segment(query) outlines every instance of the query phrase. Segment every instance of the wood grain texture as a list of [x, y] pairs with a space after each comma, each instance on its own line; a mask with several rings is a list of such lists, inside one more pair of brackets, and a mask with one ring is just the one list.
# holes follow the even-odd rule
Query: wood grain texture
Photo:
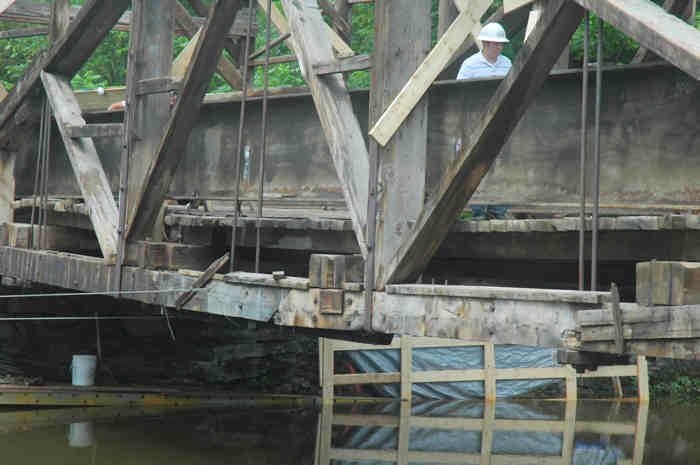
[[241, 6], [241, 0], [220, 0], [212, 7], [207, 25], [202, 32], [192, 63], [187, 72], [182, 91], [172, 111], [169, 121], [154, 157], [149, 165], [143, 184], [130, 193], [134, 193], [133, 203], [135, 207], [129, 213], [127, 236], [140, 237], [152, 229], [154, 220], [169, 188], [178, 165], [185, 151], [186, 142], [197, 119], [202, 100], [223, 48], [222, 40], [226, 30], [230, 27], [235, 13]]
[[[191, 42], [196, 42], [195, 35], [201, 30], [201, 26], [198, 25], [179, 1], [174, 1], [176, 23], [177, 22], [184, 30], [187, 36], [191, 38]], [[238, 89], [242, 88], [242, 77], [240, 72], [226, 57], [222, 55], [217, 65], [216, 69], [221, 75], [233, 88]], [[185, 74], [183, 69], [182, 75]], [[191, 45], [188, 43], [188, 47]]]
[[700, 81], [700, 31], [679, 18], [666, 12], [660, 6], [645, 0], [573, 0], [578, 4], [589, 10], [645, 47], [681, 69], [696, 79]]
[[310, 87], [315, 104], [338, 176], [342, 183], [344, 196], [353, 222], [353, 227], [363, 256], [367, 255], [365, 236], [366, 213], [368, 190], [367, 179], [369, 171], [368, 155], [360, 125], [356, 116], [343, 77], [336, 75], [319, 77], [310, 72], [315, 64], [332, 60], [333, 53], [328, 42], [317, 39], [324, 36], [327, 27], [313, 1], [309, 0], [298, 1], [282, 0], [289, 21], [295, 48], [294, 50], [302, 65], [302, 71]]
[[428, 55], [372, 128], [369, 133], [382, 146], [386, 145], [417, 103], [423, 96], [429, 87], [448, 63], [455, 51], [466, 39], [467, 35], [480, 25], [480, 17], [490, 5], [490, 0], [481, 0], [471, 8], [463, 10]]
[[[416, 103], [390, 143], [382, 147], [377, 147], [378, 165], [376, 236], [374, 242], [374, 284], [376, 289], [382, 289], [387, 262], [391, 259], [421, 212], [426, 194], [426, 176], [428, 161], [428, 99], [422, 99]], [[374, 50], [377, 65], [372, 74], [372, 88], [370, 105], [372, 121], [382, 113], [386, 114], [415, 77], [425, 62], [430, 44], [431, 31], [430, 8], [427, 2], [412, 2], [410, 6], [388, 1], [382, 1], [375, 5], [376, 37], [377, 45]]]
[[42, 72], [41, 77], [48, 98], [52, 108], [69, 158], [83, 197], [89, 208], [89, 215], [100, 245], [105, 260], [110, 261], [116, 256], [117, 246], [117, 228], [118, 218], [117, 207], [106, 175], [94, 144], [91, 138], [72, 138], [66, 130], [66, 126], [84, 126], [85, 122], [81, 116], [77, 100], [74, 95], [68, 78]]
[[[171, 72], [174, 36], [173, 32], [174, 14], [174, 4], [178, 0], [134, 0], [132, 12], [132, 32], [130, 36], [127, 82], [128, 92], [126, 114], [128, 168], [125, 219], [124, 231], [129, 231], [140, 200], [140, 194], [148, 180], [148, 174], [157, 159], [157, 151], [165, 128], [171, 115], [170, 97], [166, 94], [139, 94], [139, 81], [167, 78]], [[141, 232], [138, 240], [153, 239], [153, 227]], [[157, 210], [153, 215], [153, 222], [157, 216]]]
[[456, 162], [445, 174], [436, 195], [427, 202], [421, 215], [404, 243], [387, 266], [386, 283], [399, 282], [412, 279], [424, 268], [439, 246], [457, 215], [477, 188], [531, 102], [578, 25], [583, 15], [583, 9], [577, 5], [557, 0], [552, 2], [521, 51], [510, 72], [503, 81], [492, 98], [478, 126], [472, 129], [459, 154]]

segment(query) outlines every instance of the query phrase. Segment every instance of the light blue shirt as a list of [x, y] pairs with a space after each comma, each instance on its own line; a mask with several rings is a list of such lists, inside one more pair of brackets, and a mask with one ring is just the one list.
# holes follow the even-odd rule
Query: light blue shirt
[[478, 78], [497, 77], [502, 77], [506, 75], [512, 66], [510, 59], [502, 55], [498, 56], [496, 63], [492, 64], [485, 58], [481, 52], [479, 52], [464, 60], [461, 66], [457, 78], [457, 80]]

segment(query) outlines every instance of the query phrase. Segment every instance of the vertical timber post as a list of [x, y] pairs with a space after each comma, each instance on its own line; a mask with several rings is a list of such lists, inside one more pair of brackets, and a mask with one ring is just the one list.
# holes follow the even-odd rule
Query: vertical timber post
[[[384, 147], [377, 147], [378, 164], [377, 214], [376, 235], [374, 243], [375, 277], [375, 289], [382, 290], [386, 279], [385, 266], [395, 253], [422, 210], [424, 204], [427, 144], [428, 102], [425, 97], [415, 107], [391, 141]], [[429, 53], [431, 34], [431, 2], [394, 2], [387, 0], [376, 0], [375, 5], [375, 40], [370, 97], [370, 128], [374, 124]], [[368, 210], [368, 226], [370, 213]]]
[[165, 127], [170, 117], [170, 96], [166, 93], [159, 93], [137, 96], [133, 89], [140, 80], [170, 76], [172, 63], [174, 31], [173, 2], [178, 0], [134, 0], [132, 16], [134, 35], [142, 38], [130, 45], [128, 86], [132, 91], [128, 94], [135, 100], [127, 102], [127, 111], [130, 115], [130, 124], [128, 130], [128, 167], [127, 218], [134, 218], [133, 211], [136, 207], [128, 194], [136, 192], [142, 188], [149, 168], [156, 154]]

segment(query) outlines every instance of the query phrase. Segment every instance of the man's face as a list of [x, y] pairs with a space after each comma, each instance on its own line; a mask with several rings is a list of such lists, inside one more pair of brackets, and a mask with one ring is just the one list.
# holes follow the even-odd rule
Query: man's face
[[505, 44], [498, 42], [482, 41], [483, 46], [482, 49], [482, 53], [488, 60], [494, 61], [501, 53]]

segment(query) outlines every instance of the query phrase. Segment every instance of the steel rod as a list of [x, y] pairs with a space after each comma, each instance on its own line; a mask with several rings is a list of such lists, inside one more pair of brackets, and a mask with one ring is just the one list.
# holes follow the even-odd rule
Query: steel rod
[[[266, 146], [268, 102], [269, 68], [270, 62], [270, 46], [271, 22], [272, 0], [267, 0], [267, 11], [265, 64], [263, 74], [263, 92], [262, 115], [261, 144], [259, 169], [258, 190], [258, 212], [257, 219], [260, 220], [264, 214], [262, 210], [265, 168]], [[258, 273], [260, 268], [261, 240], [261, 226], [259, 221], [256, 221], [256, 243], [255, 266], [255, 272]]]
[[588, 108], [588, 73], [590, 30], [589, 20], [590, 14], [586, 11], [584, 17], [585, 26], [583, 50], [582, 77], [581, 129], [580, 152], [580, 177], [579, 181], [580, 199], [580, 206], [579, 217], [580, 221], [579, 234], [578, 290], [584, 290], [585, 264], [585, 219], [586, 197], [586, 186], [585, 182], [586, 174], [587, 130]]
[[[232, 227], [230, 252], [229, 263], [229, 269], [231, 272], [235, 271], [235, 257], [237, 237], [237, 230], [239, 217], [240, 187], [241, 176], [240, 175], [240, 164], [242, 156], [243, 144], [242, 142], [243, 136], [248, 84], [248, 68], [247, 64], [250, 46], [250, 35], [247, 33], [244, 57], [242, 81], [242, 93], [240, 106], [239, 121], [236, 155], [235, 166], [235, 187], [234, 210], [234, 215]], [[249, 0], [249, 31], [252, 26], [252, 20], [255, 15], [253, 13], [253, 0]]]
[[45, 125], [44, 138], [42, 142], [43, 161], [43, 169], [40, 182], [40, 202], [41, 206], [40, 211], [39, 233], [38, 244], [40, 249], [46, 249], [45, 229], [47, 221], [48, 211], [47, 205], [48, 187], [48, 174], [50, 163], [50, 153], [51, 109], [48, 101], [42, 112], [42, 124]]
[[593, 196], [592, 246], [591, 267], [591, 291], [597, 290], [598, 269], [598, 252], [599, 207], [600, 185], [600, 118], [602, 95], [602, 70], [603, 58], [604, 24], [603, 20], [599, 18], [599, 25], [597, 49], [596, 88], [595, 115], [594, 138], [594, 162], [593, 173], [594, 177]]
[[36, 218], [35, 215], [37, 207], [37, 199], [39, 192], [39, 181], [43, 159], [42, 156], [42, 151], [45, 128], [43, 124], [43, 114], [48, 101], [45, 95], [42, 101], [42, 110], [41, 108], [42, 119], [40, 123], [39, 140], [35, 170], [34, 185], [31, 215], [31, 225], [29, 243], [29, 249], [35, 249], [34, 236], [34, 227]]

